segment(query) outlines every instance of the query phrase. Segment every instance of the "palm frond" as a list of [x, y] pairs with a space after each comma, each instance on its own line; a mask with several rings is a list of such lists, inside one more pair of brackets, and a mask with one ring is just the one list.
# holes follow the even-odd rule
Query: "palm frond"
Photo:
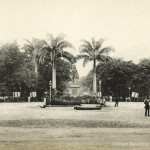
[[41, 49], [44, 45], [44, 41], [43, 40], [35, 39], [36, 38], [33, 39], [34, 47], [37, 49]]
[[98, 51], [101, 47], [104, 41], [104, 39], [100, 39], [100, 40], [95, 42], [95, 50]]
[[57, 41], [57, 46], [60, 42], [64, 41], [65, 35], [66, 34], [59, 34], [56, 38], [55, 40]]
[[92, 50], [92, 46], [90, 42], [86, 40], [80, 40], [84, 43], [81, 45], [83, 45], [89, 49]]
[[41, 55], [39, 59], [39, 63], [44, 64], [44, 61], [46, 54], [42, 55]]
[[80, 54], [82, 55], [77, 55], [76, 58], [76, 60], [85, 59], [90, 59], [90, 57], [89, 56], [85, 54]]
[[105, 56], [103, 55], [96, 55], [96, 61], [97, 59], [100, 63], [101, 62], [105, 61]]
[[84, 49], [84, 47], [81, 51], [81, 53], [84, 53], [89, 55], [90, 57], [92, 55], [92, 51], [88, 49]]
[[34, 48], [30, 45], [25, 44], [24, 46], [24, 50], [29, 53], [31, 54], [33, 52]]
[[73, 47], [71, 43], [65, 40], [64, 39], [65, 35], [64, 34], [60, 34], [56, 37], [57, 38], [53, 37], [53, 35], [49, 34], [47, 34], [48, 38], [47, 43], [46, 41], [44, 45], [46, 46], [47, 44], [50, 48], [51, 46], [51, 49], [58, 51], [57, 50], [59, 51], [64, 49], [65, 48]]
[[57, 48], [59, 46], [57, 46], [60, 42], [64, 41], [65, 34], [64, 36], [64, 34], [60, 34], [55, 38], [53, 38], [52, 47]]
[[98, 55], [96, 56], [96, 60], [98, 60], [100, 62], [109, 62], [113, 60], [110, 56], [102, 55]]
[[109, 56], [105, 56], [105, 60], [106, 64], [108, 62], [113, 62], [113, 59]]
[[52, 60], [50, 56], [48, 55], [50, 54], [41, 54], [41, 55], [38, 60], [39, 60], [39, 63], [42, 64], [49, 62], [52, 62]]
[[62, 54], [63, 59], [64, 58], [73, 64], [77, 61], [76, 60], [74, 56], [68, 52], [64, 51]]
[[92, 41], [92, 48], [95, 49], [95, 46], [96, 42], [94, 36], [91, 41]]
[[46, 54], [46, 53], [49, 54], [53, 51], [50, 47], [43, 47], [42, 49], [41, 47], [39, 54], [43, 53]]
[[111, 47], [106, 47], [104, 48], [99, 51], [99, 55], [101, 55], [106, 54], [106, 55], [110, 53], [108, 52], [113, 52], [115, 50]]
[[54, 39], [55, 40], [52, 34], [47, 33], [47, 42], [46, 43], [51, 47], [53, 47], [54, 43]]
[[31, 56], [31, 61], [36, 65], [38, 62], [39, 55], [38, 57], [39, 50], [37, 46], [36, 47], [38, 40], [37, 39], [33, 39], [33, 41], [32, 42], [28, 40], [25, 41], [27, 42], [24, 46], [25, 52], [28, 53], [26, 54]]
[[40, 39], [39, 44], [41, 47], [45, 47], [49, 45], [45, 40], [41, 40]]
[[89, 58], [85, 58], [83, 62], [83, 67], [85, 67], [85, 65], [91, 60]]
[[[48, 55], [51, 56], [53, 55], [53, 59], [55, 59], [55, 57], [58, 58], [56, 57], [61, 57], [61, 56], [65, 58], [63, 59], [65, 59], [72, 63], [75, 62], [75, 58], [71, 54], [67, 52], [63, 52], [63, 49], [71, 47], [73, 47], [71, 43], [65, 40], [64, 39], [65, 35], [63, 34], [59, 34], [56, 38], [52, 36], [54, 35], [48, 34], [47, 34], [48, 38], [47, 41], [43, 41], [43, 46], [40, 51], [40, 55], [46, 54], [50, 54]], [[50, 59], [52, 59], [51, 57]]]
[[24, 45], [24, 49], [27, 51], [31, 52], [31, 54], [34, 50], [34, 46], [32, 42], [28, 40], [25, 41], [28, 42]]
[[65, 48], [72, 48], [73, 46], [70, 42], [66, 41], [61, 41], [57, 46], [56, 48], [59, 49], [63, 50]]
[[25, 40], [28, 44], [26, 45], [32, 45], [34, 44], [30, 41], [26, 39]]

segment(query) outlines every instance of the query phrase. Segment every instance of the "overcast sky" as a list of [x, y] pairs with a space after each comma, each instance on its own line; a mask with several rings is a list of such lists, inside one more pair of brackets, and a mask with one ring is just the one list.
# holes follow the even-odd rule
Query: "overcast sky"
[[[90, 40], [93, 36], [96, 39], [104, 38], [106, 40], [103, 46], [111, 46], [115, 48], [115, 53], [110, 55], [114, 57], [120, 57], [125, 59], [123, 60], [132, 60], [137, 63], [141, 58], [148, 58], [150, 55], [150, 0], [0, 0], [0, 41], [3, 42], [7, 41], [18, 40], [19, 43], [23, 43], [24, 39], [32, 39], [32, 37], [41, 38], [46, 38], [46, 34], [50, 33], [54, 35], [58, 35], [59, 33], [63, 33], [67, 35], [67, 39], [75, 46], [76, 50], [71, 50], [74, 55], [78, 54], [78, 48], [81, 43], [81, 39], [85, 39]], [[89, 63], [84, 69], [82, 66], [82, 61], [79, 61], [76, 65], [80, 76], [87, 75], [89, 70], [92, 68], [92, 64]]]

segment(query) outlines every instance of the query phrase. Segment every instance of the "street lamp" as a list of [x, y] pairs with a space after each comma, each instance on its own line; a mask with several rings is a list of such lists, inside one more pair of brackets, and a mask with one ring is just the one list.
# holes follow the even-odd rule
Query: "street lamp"
[[131, 87], [130, 86], [128, 87], [129, 91], [129, 101], [131, 99], [130, 94]]
[[102, 94], [101, 93], [101, 85], [102, 81], [100, 79], [99, 81], [99, 96], [100, 98]]
[[21, 100], [21, 90], [22, 88], [20, 86], [20, 102]]
[[52, 83], [50, 79], [49, 84], [50, 88], [50, 92], [49, 97], [50, 95], [49, 103], [51, 103], [51, 93]]

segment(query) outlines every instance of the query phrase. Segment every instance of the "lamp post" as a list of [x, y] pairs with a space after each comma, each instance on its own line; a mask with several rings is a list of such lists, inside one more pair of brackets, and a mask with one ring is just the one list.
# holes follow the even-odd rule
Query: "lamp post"
[[22, 88], [20, 86], [20, 101], [21, 99], [22, 94], [21, 96], [21, 90]]
[[52, 83], [50, 79], [49, 83], [50, 89], [49, 97], [50, 95], [49, 103], [51, 103], [51, 91]]
[[102, 96], [101, 91], [101, 85], [102, 81], [100, 79], [99, 82], [99, 98]]
[[131, 87], [130, 86], [128, 87], [129, 91], [129, 100], [131, 100], [130, 93]]

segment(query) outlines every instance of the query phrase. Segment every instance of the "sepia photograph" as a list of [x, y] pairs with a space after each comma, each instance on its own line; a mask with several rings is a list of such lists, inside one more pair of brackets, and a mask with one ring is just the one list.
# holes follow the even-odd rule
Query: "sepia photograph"
[[0, 150], [150, 150], [150, 46], [150, 0], [0, 0]]

